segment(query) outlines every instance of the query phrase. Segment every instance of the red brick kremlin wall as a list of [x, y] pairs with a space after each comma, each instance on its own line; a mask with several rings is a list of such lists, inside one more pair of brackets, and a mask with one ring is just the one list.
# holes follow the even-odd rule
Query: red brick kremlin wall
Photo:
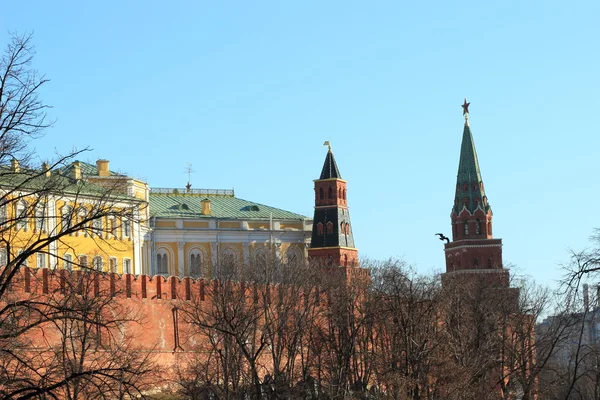
[[[187, 353], [192, 351], [193, 343], [189, 342], [187, 336], [188, 329], [180, 312], [178, 316], [178, 346], [176, 350], [175, 341], [174, 307], [182, 301], [198, 298], [201, 302], [209, 300], [209, 284], [218, 282], [198, 279], [156, 276], [152, 277], [144, 275], [135, 276], [130, 274], [96, 273], [92, 272], [90, 278], [94, 282], [88, 287], [97, 296], [114, 296], [114, 301], [119, 302], [134, 313], [139, 313], [138, 321], [128, 322], [126, 330], [132, 336], [135, 350], [154, 353], [153, 359], [165, 374], [175, 373], [175, 366], [184, 366]], [[79, 271], [36, 269], [22, 267], [12, 284], [11, 294], [17, 298], [32, 298], [43, 301], [44, 296], [55, 296], [66, 290], [78, 290], [72, 285], [83, 272]], [[34, 350], [44, 351], [55, 342], [55, 335], [47, 325], [43, 330], [33, 334], [39, 337], [34, 340]]]

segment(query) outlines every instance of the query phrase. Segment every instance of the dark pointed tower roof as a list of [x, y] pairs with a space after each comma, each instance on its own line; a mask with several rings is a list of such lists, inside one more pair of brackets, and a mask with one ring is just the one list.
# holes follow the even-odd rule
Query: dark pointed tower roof
[[338, 168], [333, 154], [330, 146], [326, 157], [325, 162], [323, 166], [321, 174], [319, 179], [329, 179], [333, 178], [338, 179], [342, 179], [341, 175]]
[[479, 206], [486, 212], [490, 209], [486, 196], [482, 179], [476, 150], [472, 133], [470, 127], [468, 117], [468, 110], [464, 113], [465, 119], [457, 177], [457, 183], [454, 210], [458, 215], [464, 206], [469, 212], [473, 213]]

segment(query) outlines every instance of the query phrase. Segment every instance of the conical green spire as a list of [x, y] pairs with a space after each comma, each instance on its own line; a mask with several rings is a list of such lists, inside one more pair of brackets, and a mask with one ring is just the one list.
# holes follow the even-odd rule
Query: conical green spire
[[457, 178], [457, 183], [454, 210], [458, 215], [464, 206], [472, 213], [480, 206], [485, 211], [489, 210], [489, 206], [486, 199], [476, 149], [470, 127], [468, 121], [468, 113], [466, 117], [463, 133], [460, 157]]

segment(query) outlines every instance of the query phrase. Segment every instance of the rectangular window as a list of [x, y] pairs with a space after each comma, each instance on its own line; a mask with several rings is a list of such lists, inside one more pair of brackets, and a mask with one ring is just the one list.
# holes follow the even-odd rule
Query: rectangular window
[[127, 238], [129, 238], [131, 234], [131, 227], [129, 219], [125, 218], [123, 218], [122, 222], [123, 236]]
[[64, 257], [64, 269], [71, 270], [73, 269], [73, 259], [72, 255], [68, 254], [65, 254]]
[[[21, 266], [22, 265], [27, 267], [28, 265], [28, 261], [26, 257], [22, 262]], [[21, 256], [23, 254], [23, 250], [19, 250], [18, 252], [18, 256]]]
[[23, 200], [19, 200], [16, 206], [16, 209], [17, 229], [22, 229], [26, 232], [28, 228], [27, 203]]
[[46, 262], [45, 264], [46, 255], [43, 253], [37, 253], [36, 260], [37, 264], [37, 268], [45, 268]]
[[0, 229], [4, 229], [6, 227], [2, 226], [6, 224], [8, 219], [7, 214], [7, 209], [6, 205], [2, 205], [1, 207], [0, 205]]
[[110, 272], [115, 273], [117, 273], [117, 259], [115, 258], [110, 258], [109, 260], [109, 264]]
[[124, 259], [123, 262], [123, 273], [130, 274], [132, 273], [131, 268], [131, 260], [129, 259]]
[[113, 237], [116, 238], [117, 236], [117, 228], [114, 217], [109, 217], [108, 220], [108, 229]]
[[6, 248], [0, 248], [0, 267], [6, 266], [7, 262], [7, 252]]
[[61, 213], [61, 221], [62, 231], [64, 232], [68, 230], [72, 227], [73, 217], [72, 212], [72, 208], [66, 205], [62, 208]]
[[102, 233], [103, 227], [102, 218], [96, 218], [98, 219], [94, 219], [92, 225], [94, 234], [97, 236], [102, 237]]
[[45, 229], [45, 206], [41, 205], [40, 204], [37, 208], [36, 206], [35, 215], [35, 228], [37, 232], [43, 232]]
[[93, 258], [93, 268], [98, 271], [103, 271], [103, 261], [101, 257], [99, 256], [97, 256]]

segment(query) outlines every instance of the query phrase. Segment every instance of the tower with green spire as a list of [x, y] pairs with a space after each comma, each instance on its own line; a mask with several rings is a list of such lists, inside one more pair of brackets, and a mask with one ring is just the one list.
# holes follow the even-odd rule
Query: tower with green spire
[[469, 105], [465, 100], [463, 106], [463, 114], [465, 118], [457, 177], [454, 202], [451, 213], [452, 231], [452, 241], [445, 245], [446, 265], [446, 275], [456, 275], [468, 273], [498, 273], [494, 276], [508, 286], [508, 270], [503, 269], [502, 256], [502, 240], [493, 238], [492, 233], [492, 221], [493, 213], [486, 194], [473, 137], [470, 126], [468, 109]]

